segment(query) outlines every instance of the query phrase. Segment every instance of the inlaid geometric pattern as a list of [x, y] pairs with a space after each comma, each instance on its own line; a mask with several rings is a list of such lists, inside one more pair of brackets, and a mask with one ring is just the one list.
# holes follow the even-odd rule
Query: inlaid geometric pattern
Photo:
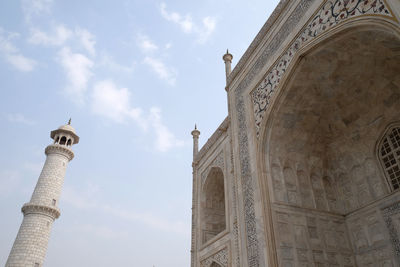
[[379, 150], [379, 155], [381, 162], [386, 174], [390, 181], [393, 189], [396, 190], [400, 188], [400, 127], [395, 127], [390, 130], [385, 136]]

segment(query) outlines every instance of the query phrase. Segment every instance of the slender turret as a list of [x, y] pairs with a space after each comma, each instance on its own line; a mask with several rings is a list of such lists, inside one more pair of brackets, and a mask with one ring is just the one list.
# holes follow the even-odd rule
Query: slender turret
[[74, 156], [71, 146], [79, 142], [79, 138], [74, 129], [70, 124], [71, 120], [68, 123], [51, 132], [50, 137], [55, 141], [45, 148], [45, 153], [47, 157], [32, 196], [29, 202], [23, 205], [22, 212], [24, 216], [23, 220], [7, 261], [6, 267], [24, 267], [28, 266], [37, 267], [41, 267], [44, 261], [47, 249], [52, 224], [60, 215], [58, 204], [68, 162], [72, 160]]
[[229, 53], [228, 49], [225, 54], [224, 53], [223, 58], [225, 64], [226, 80], [231, 72], [231, 65], [233, 57], [233, 55]]
[[195, 123], [195, 128], [191, 133], [193, 137], [193, 161], [198, 152], [198, 143], [200, 132], [201, 131], [197, 130], [197, 126]]

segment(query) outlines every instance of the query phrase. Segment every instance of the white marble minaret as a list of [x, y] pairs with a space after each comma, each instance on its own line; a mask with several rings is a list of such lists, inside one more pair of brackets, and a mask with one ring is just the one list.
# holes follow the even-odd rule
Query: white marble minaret
[[79, 139], [69, 121], [67, 125], [63, 125], [56, 130], [52, 131], [50, 135], [54, 142], [45, 148], [45, 153], [47, 157], [34, 191], [29, 202], [23, 205], [22, 210], [24, 216], [23, 220], [7, 261], [6, 267], [41, 267], [44, 261], [50, 235], [52, 224], [60, 215], [58, 205], [67, 165], [69, 161], [73, 159], [74, 155], [71, 146], [78, 143]]

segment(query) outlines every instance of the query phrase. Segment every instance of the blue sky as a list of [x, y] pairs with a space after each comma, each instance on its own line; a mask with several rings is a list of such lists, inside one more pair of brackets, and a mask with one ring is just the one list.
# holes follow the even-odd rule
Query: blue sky
[[102, 1], [10, 0], [0, 2], [0, 71], [1, 87], [0, 110], [1, 133], [0, 174], [0, 230], [0, 265], [5, 263], [22, 219], [20, 208], [30, 198], [45, 159], [44, 148], [51, 143], [49, 133], [72, 118], [72, 124], [80, 137], [80, 143], [74, 146], [75, 158], [68, 167], [60, 204], [61, 216], [53, 226], [45, 266], [73, 266], [77, 267], [100, 266], [190, 266], [191, 181], [192, 141], [191, 132], [196, 122], [201, 133], [200, 146], [204, 143], [227, 115], [224, 66], [222, 56], [228, 47], [234, 57], [233, 65], [238, 61], [277, 4], [278, 0], [270, 1], [253, 0], [245, 2], [229, 0], [179, 1]]

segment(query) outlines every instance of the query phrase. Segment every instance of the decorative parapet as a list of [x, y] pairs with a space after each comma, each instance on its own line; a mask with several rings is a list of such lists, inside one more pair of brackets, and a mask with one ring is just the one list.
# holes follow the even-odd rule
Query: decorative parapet
[[45, 152], [46, 155], [50, 154], [54, 154], [54, 153], [63, 155], [67, 157], [70, 162], [74, 157], [74, 155], [73, 151], [64, 145], [54, 144], [53, 144], [46, 147]]
[[203, 267], [210, 267], [210, 265], [214, 262], [215, 262], [224, 267], [227, 267], [228, 265], [229, 258], [228, 255], [228, 247], [224, 247], [224, 248], [211, 256], [201, 261], [200, 266]]
[[270, 69], [257, 87], [251, 92], [257, 137], [258, 137], [262, 121], [271, 99], [277, 89], [282, 77], [287, 69], [297, 51], [320, 34], [337, 25], [351, 18], [368, 15], [379, 15], [396, 20], [385, 0], [329, 0], [315, 13], [300, 34], [292, 43], [289, 47]]
[[230, 120], [229, 116], [227, 116], [210, 138], [207, 141], [200, 150], [196, 156], [194, 160], [196, 162], [204, 156], [207, 152], [213, 145], [227, 130], [229, 126]]
[[58, 208], [56, 207], [51, 207], [43, 205], [34, 204], [30, 203], [25, 203], [21, 209], [21, 210], [24, 215], [31, 214], [40, 214], [48, 216], [49, 216], [54, 219], [52, 220], [59, 218], [60, 214], [60, 212]]

